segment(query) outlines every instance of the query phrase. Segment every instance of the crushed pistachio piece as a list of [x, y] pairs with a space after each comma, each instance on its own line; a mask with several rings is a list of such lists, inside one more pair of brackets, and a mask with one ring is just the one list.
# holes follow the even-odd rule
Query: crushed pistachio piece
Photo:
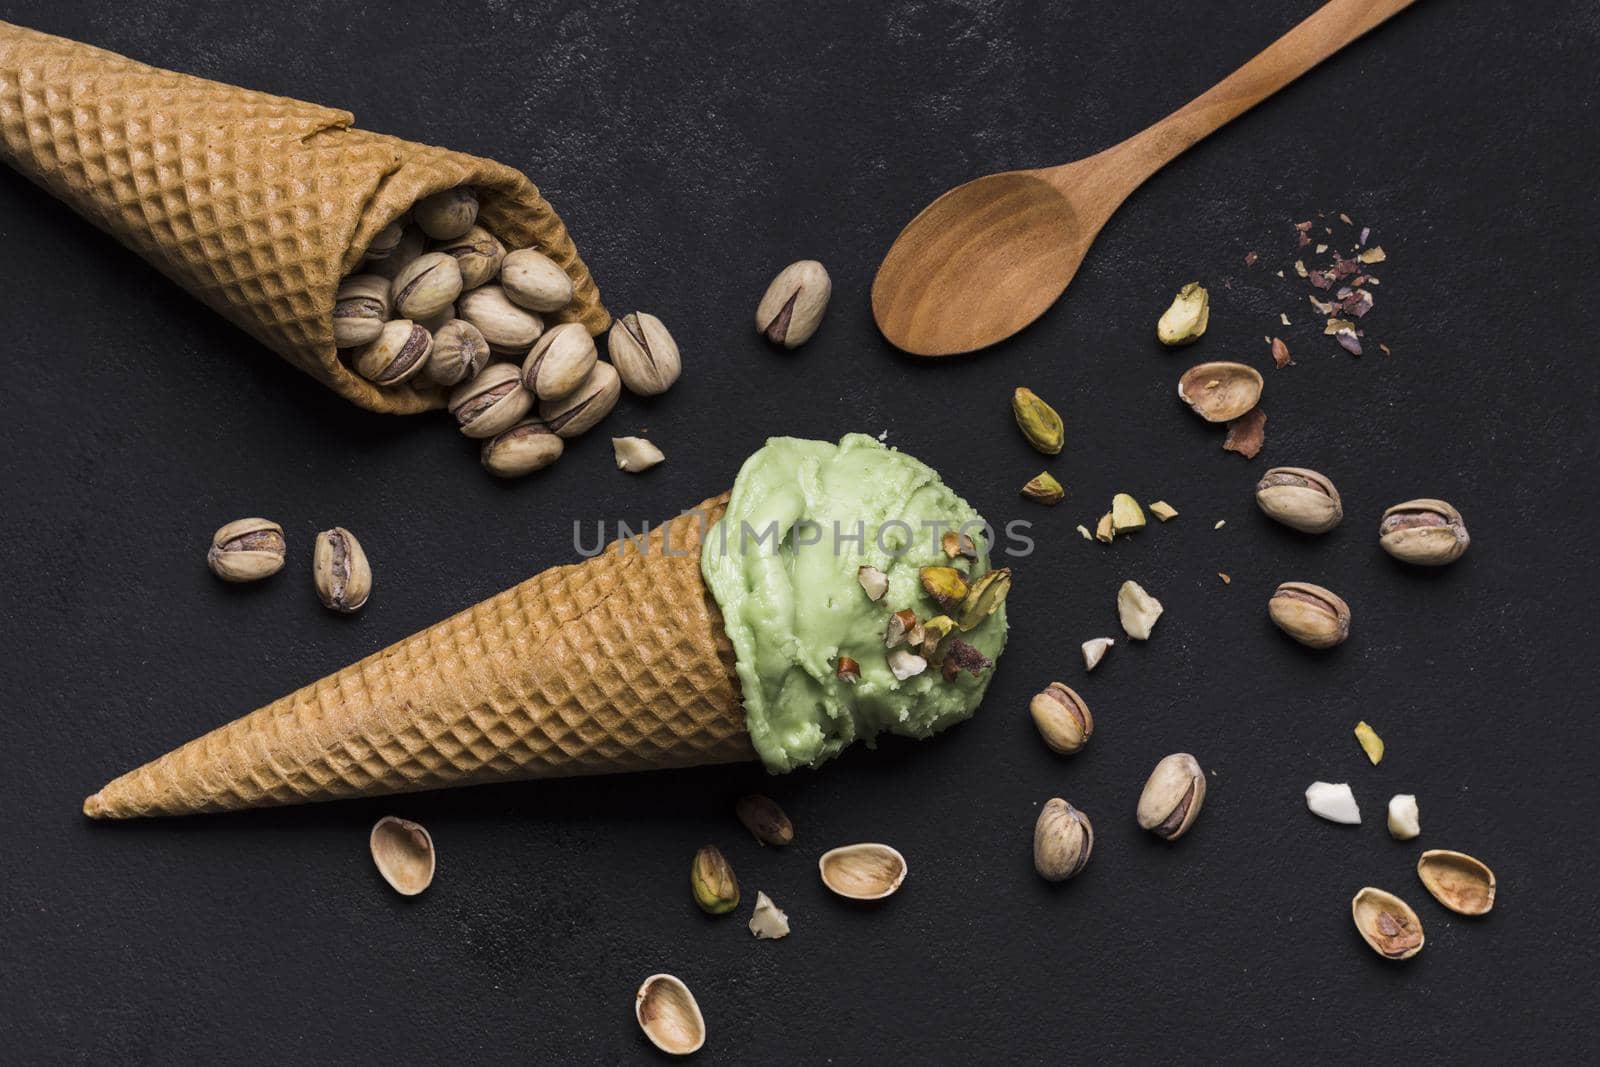
[[1207, 329], [1209, 314], [1209, 293], [1197, 282], [1191, 282], [1182, 287], [1167, 310], [1161, 315], [1157, 325], [1158, 340], [1164, 345], [1171, 346], [1186, 345], [1198, 340]]
[[1219, 530], [1223, 528], [1226, 524], [1226, 519], [1222, 520], [1218, 520], [1214, 525], [1214, 530]]
[[1364, 264], [1374, 264], [1386, 261], [1386, 254], [1381, 246], [1372, 246], [1361, 251], [1358, 255], [1358, 260]]
[[972, 629], [995, 612], [1005, 600], [1011, 587], [1012, 573], [1010, 568], [1000, 568], [990, 571], [971, 583], [970, 587], [955, 616], [958, 628], [964, 632]]
[[887, 592], [888, 582], [886, 574], [878, 568], [868, 565], [858, 567], [858, 581], [871, 602], [880, 602]]
[[1136, 500], [1130, 494], [1120, 493], [1114, 496], [1111, 510], [1113, 534], [1119, 534], [1144, 528], [1146, 524], [1144, 512]]
[[1164, 500], [1159, 500], [1149, 505], [1150, 512], [1156, 515], [1158, 519], [1164, 523], [1178, 516], [1179, 512]]
[[1160, 601], [1153, 597], [1136, 582], [1129, 580], [1123, 582], [1118, 592], [1117, 601], [1119, 619], [1123, 628], [1130, 638], [1137, 640], [1148, 640], [1155, 624], [1164, 610]]
[[1109, 544], [1113, 541], [1114, 533], [1112, 516], [1109, 511], [1099, 519], [1095, 533], [1096, 540]]
[[1023, 497], [1048, 506], [1052, 506], [1061, 502], [1064, 498], [1064, 489], [1057, 480], [1047, 472], [1042, 472], [1024, 485], [1021, 491]]
[[1364, 721], [1359, 721], [1354, 730], [1354, 734], [1363, 751], [1373, 765], [1379, 764], [1384, 756], [1385, 748], [1384, 743], [1381, 738], [1371, 726]]
[[961, 557], [975, 559], [977, 554], [976, 546], [972, 538], [964, 533], [953, 530], [945, 532], [942, 536], [941, 541], [942, 549], [947, 557], [953, 559]]
[[860, 680], [860, 667], [858, 662], [849, 656], [840, 655], [836, 662], [836, 675], [839, 680], [854, 685]]
[[919, 581], [925, 591], [946, 611], [953, 609], [967, 596], [968, 586], [961, 573], [950, 567], [932, 566], [919, 568]]
[[921, 628], [914, 611], [910, 609], [903, 609], [891, 615], [888, 622], [885, 637], [885, 648], [893, 649], [914, 634], [918, 633]]
[[1086, 670], [1091, 671], [1095, 668], [1115, 643], [1114, 639], [1102, 637], [1093, 639], [1083, 642], [1081, 648]]
[[1092, 534], [1086, 526], [1080, 524], [1075, 527], [1077, 531], [1081, 535], [1083, 539], [1092, 541], [1094, 539]]
[[925, 621], [922, 626], [922, 639], [919, 650], [921, 655], [932, 660], [940, 642], [956, 628], [955, 620], [947, 615], [939, 615]]
[[791, 933], [786, 913], [777, 907], [768, 895], [758, 890], [755, 907], [748, 925], [752, 934], [759, 939], [779, 939]]

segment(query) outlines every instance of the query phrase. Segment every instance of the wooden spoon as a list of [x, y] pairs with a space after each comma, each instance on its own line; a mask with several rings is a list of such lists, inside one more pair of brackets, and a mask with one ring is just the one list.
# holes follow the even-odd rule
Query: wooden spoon
[[920, 356], [944, 356], [973, 351], [1003, 340], [1032, 322], [1055, 302], [1072, 279], [1099, 230], [1130, 193], [1177, 155], [1409, 5], [1415, 0], [1331, 0], [1208, 92], [1140, 133], [1093, 156], [1059, 166], [1001, 173], [982, 177], [952, 189], [933, 202], [905, 227], [883, 260], [872, 289], [873, 314], [881, 331], [894, 346]]

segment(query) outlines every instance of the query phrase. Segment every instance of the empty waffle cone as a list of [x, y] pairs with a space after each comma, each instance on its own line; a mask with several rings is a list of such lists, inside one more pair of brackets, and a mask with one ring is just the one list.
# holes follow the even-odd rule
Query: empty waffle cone
[[432, 627], [176, 749], [106, 785], [84, 802], [84, 814], [98, 819], [187, 814], [404, 792], [504, 780], [683, 767], [753, 759], [730, 642], [699, 570], [703, 532], [721, 518], [728, 499], [724, 493], [652, 532], [644, 543], [618, 542], [582, 564], [552, 568]]
[[523, 174], [498, 162], [353, 128], [351, 113], [146, 66], [102, 49], [0, 22], [0, 157], [288, 361], [363, 408], [397, 415], [443, 405], [443, 394], [424, 386], [377, 386], [352, 373], [337, 357], [330, 320], [338, 282], [355, 268], [373, 237], [424, 196], [467, 183], [480, 191], [479, 222], [510, 248], [535, 247], [558, 262], [574, 281], [574, 302], [553, 319], [580, 322], [595, 335], [610, 323], [593, 281], [558, 215]]

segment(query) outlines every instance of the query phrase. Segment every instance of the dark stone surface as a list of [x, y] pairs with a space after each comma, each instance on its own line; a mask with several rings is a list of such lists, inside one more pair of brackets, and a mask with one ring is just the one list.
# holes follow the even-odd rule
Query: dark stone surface
[[[182, 70], [353, 109], [362, 125], [494, 156], [528, 171], [566, 216], [612, 307], [657, 310], [686, 352], [683, 382], [657, 402], [631, 400], [544, 477], [501, 486], [443, 421], [363, 415], [281, 363], [19, 177], [0, 170], [0, 313], [7, 355], [0, 421], [6, 476], [0, 799], [0, 1045], [11, 1062], [613, 1062], [651, 1059], [632, 1019], [633, 989], [658, 969], [686, 978], [710, 1018], [705, 1062], [1570, 1060], [1595, 1042], [1594, 617], [1595, 307], [1592, 289], [1598, 19], [1591, 5], [1422, 2], [1150, 181], [1109, 225], [1061, 305], [1018, 339], [980, 358], [930, 366], [899, 359], [874, 334], [865, 298], [875, 264], [904, 220], [940, 190], [983, 171], [1076, 158], [1132, 133], [1206, 88], [1315, 5], [933, 3], [348, 5], [16, 2], [5, 17]], [[893, 742], [778, 781], [747, 768], [497, 787], [225, 817], [97, 826], [79, 816], [80, 798], [114, 774], [547, 566], [570, 559], [573, 520], [658, 518], [725, 486], [767, 434], [832, 437], [859, 428], [930, 461], [991, 520], [1033, 519], [1039, 551], [1017, 564], [1013, 643], [978, 717], [933, 743]], [[1270, 273], [1293, 260], [1288, 224], [1318, 209], [1349, 212], [1391, 255], [1368, 327], [1394, 354], [1353, 360], [1318, 334], [1299, 282]], [[1172, 396], [1177, 373], [1196, 359], [1240, 357], [1266, 369], [1267, 333], [1286, 337], [1298, 363], [1268, 374], [1266, 451], [1242, 462]], [[1402, 568], [1375, 547], [1381, 508], [1414, 495], [1444, 496], [1465, 512], [1475, 543], [1463, 562], [1437, 573]], [[828, 263], [837, 295], [818, 338], [792, 355], [760, 344], [751, 311], [770, 274], [803, 255]], [[750, 897], [765, 889], [790, 913], [794, 936], [771, 944], [693, 909], [685, 880], [694, 849], [722, 845]], [[1149, 767], [1170, 750], [1194, 751], [1213, 776], [1206, 809], [1188, 838], [1169, 847], [1135, 829], [1132, 808]], [[1321, 540], [1294, 535], [1255, 512], [1250, 485], [1272, 463], [1325, 470], [1345, 494], [1346, 523]], [[202, 565], [210, 530], [254, 512], [281, 520], [292, 543], [288, 571], [257, 588], [224, 588]], [[897, 898], [868, 910], [830, 899], [814, 874], [821, 849], [857, 839], [897, 844], [913, 872]], [[314, 531], [338, 522], [359, 533], [377, 567], [373, 603], [353, 620], [323, 612], [306, 577]], [[1302, 651], [1271, 628], [1263, 602], [1284, 579], [1325, 582], [1354, 605], [1354, 636], [1329, 655]], [[1015, 492], [1042, 465], [1010, 427], [1006, 396], [1025, 383], [1056, 403], [1069, 425], [1061, 508], [1032, 509]], [[440, 845], [440, 877], [421, 899], [397, 899], [370, 868], [365, 834], [386, 811], [424, 820]], [[1039, 804], [1058, 794], [1090, 813], [1099, 832], [1093, 863], [1076, 882], [1052, 888], [1032, 874], [1028, 843]], [[1422, 846], [1474, 852], [1498, 870], [1501, 902], [1486, 920], [1457, 919], [1428, 899], [1411, 870]], [[1367, 883], [1399, 891], [1423, 916], [1428, 948], [1405, 966], [1378, 960], [1351, 929], [1349, 897]], [[1081, 688], [1100, 725], [1090, 749], [1069, 762], [1041, 746], [1023, 710], [1029, 694], [1057, 676]], [[1115, 630], [1114, 589], [1131, 576], [1168, 607], [1148, 645], [1118, 648], [1086, 680], [1077, 643]], [[1077, 538], [1118, 489], [1175, 503], [1181, 518], [1107, 550]], [[1153, 320], [1180, 283], [1199, 277], [1212, 287], [1212, 328], [1199, 347], [1167, 353], [1153, 341]], [[792, 849], [759, 850], [730, 816], [733, 798], [768, 789], [800, 828]], [[1367, 821], [1356, 829], [1316, 821], [1300, 796], [1312, 779], [1352, 782]], [[648, 429], [670, 460], [638, 479], [612, 470], [608, 435]], [[1420, 796], [1423, 838], [1395, 844], [1382, 827], [1391, 793]], [[1389, 742], [1383, 765], [1368, 767], [1349, 731], [1363, 717]]]

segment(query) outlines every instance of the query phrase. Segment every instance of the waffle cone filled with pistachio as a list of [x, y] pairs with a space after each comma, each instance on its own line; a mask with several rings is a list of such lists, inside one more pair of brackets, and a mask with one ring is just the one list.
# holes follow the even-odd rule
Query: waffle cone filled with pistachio
[[1005, 642], [1009, 570], [990, 568], [983, 520], [926, 465], [861, 434], [838, 443], [775, 437], [745, 462], [733, 488], [639, 537], [618, 540], [585, 562], [552, 569], [213, 731], [111, 782], [84, 802], [85, 814], [99, 819], [184, 814], [413, 791], [503, 780], [683, 767], [758, 759], [776, 773], [830, 759], [850, 743], [888, 733], [925, 738], [969, 717], [977, 708]]
[[[435, 242], [457, 240], [475, 227], [506, 250], [527, 250], [561, 274], [562, 302], [533, 312], [599, 334], [610, 322], [593, 281], [559, 216], [524, 174], [495, 161], [357, 129], [351, 113], [150, 67], [102, 49], [0, 22], [0, 157], [282, 357], [359, 406], [400, 415], [443, 406], [450, 380], [402, 374], [419, 369], [413, 349], [397, 362], [401, 340], [393, 337], [360, 367], [356, 347], [336, 345], [335, 301], [346, 277], [392, 277], [407, 264], [393, 254], [413, 221]], [[535, 304], [550, 290], [550, 278], [535, 278]], [[497, 321], [512, 317], [497, 305], [483, 312]], [[535, 338], [515, 352], [496, 349], [502, 358], [521, 357]], [[459, 224], [469, 197], [471, 218]]]

